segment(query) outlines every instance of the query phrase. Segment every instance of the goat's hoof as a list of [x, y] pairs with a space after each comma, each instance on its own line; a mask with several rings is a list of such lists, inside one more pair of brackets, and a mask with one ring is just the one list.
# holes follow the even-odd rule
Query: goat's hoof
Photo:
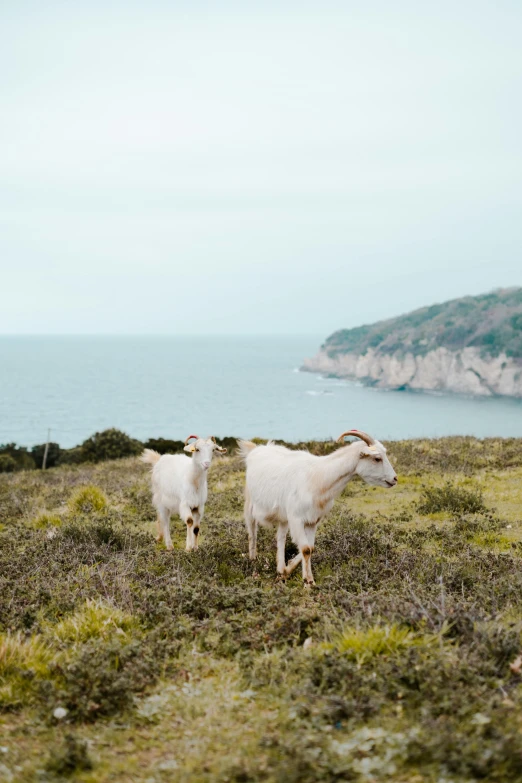
[[276, 579], [277, 582], [282, 584], [286, 585], [287, 580], [287, 576], [283, 573], [278, 573]]
[[167, 545], [166, 546], [167, 551], [172, 551], [174, 548], [172, 543]]
[[304, 587], [308, 589], [312, 587], [316, 584], [314, 580], [308, 580], [304, 579], [303, 582]]

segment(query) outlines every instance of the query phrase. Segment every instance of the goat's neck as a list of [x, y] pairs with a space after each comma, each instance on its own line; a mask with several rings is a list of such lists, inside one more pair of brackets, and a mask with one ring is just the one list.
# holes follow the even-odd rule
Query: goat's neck
[[205, 485], [207, 480], [207, 471], [202, 468], [193, 460], [191, 460], [191, 464], [190, 479], [196, 490]]
[[352, 443], [338, 450], [327, 456], [320, 459], [320, 476], [321, 494], [328, 497], [335, 497], [340, 494], [346, 485], [355, 474], [360, 455], [361, 447], [361, 443]]

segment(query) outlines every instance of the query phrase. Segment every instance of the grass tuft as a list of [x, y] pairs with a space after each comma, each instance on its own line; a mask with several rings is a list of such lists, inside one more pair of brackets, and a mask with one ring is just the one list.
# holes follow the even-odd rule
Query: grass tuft
[[72, 495], [69, 501], [69, 509], [72, 514], [76, 513], [85, 514], [91, 514], [104, 511], [108, 507], [108, 502], [106, 496], [100, 488], [94, 485], [89, 485], [78, 488]]
[[47, 622], [45, 629], [47, 637], [60, 644], [69, 646], [83, 643], [93, 639], [106, 639], [115, 634], [128, 638], [131, 633], [137, 626], [136, 619], [117, 608], [105, 604], [100, 601], [88, 599], [85, 605], [55, 625]]
[[32, 521], [31, 526], [36, 529], [46, 529], [54, 527], [60, 527], [63, 522], [62, 518], [57, 514], [53, 514], [46, 512], [42, 512], [36, 517]]
[[368, 628], [348, 628], [332, 643], [323, 645], [325, 649], [333, 649], [354, 660], [360, 665], [378, 656], [389, 655], [415, 647], [429, 647], [440, 643], [441, 634], [425, 633], [416, 632], [409, 628], [395, 624], [388, 625], [375, 625]]
[[49, 676], [49, 668], [54, 652], [37, 636], [26, 637], [20, 632], [12, 634], [8, 632], [0, 635], [0, 709], [14, 709], [33, 701], [34, 693], [34, 684], [40, 678], [45, 678]]

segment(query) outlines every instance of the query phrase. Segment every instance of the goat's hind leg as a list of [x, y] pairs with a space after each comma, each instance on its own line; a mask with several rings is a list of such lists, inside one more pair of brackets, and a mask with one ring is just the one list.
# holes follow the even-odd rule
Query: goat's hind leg
[[253, 515], [253, 510], [249, 492], [247, 486], [245, 489], [245, 498], [244, 511], [245, 525], [247, 530], [249, 543], [249, 558], [252, 560], [256, 559], [257, 555], [257, 523]]
[[165, 506], [158, 506], [158, 519], [157, 523], [158, 527], [158, 533], [157, 540], [159, 541], [163, 539], [168, 550], [172, 550], [173, 546], [170, 534], [170, 512]]
[[301, 549], [303, 556], [303, 579], [305, 586], [309, 587], [315, 584], [311, 566], [311, 557], [315, 547], [316, 524], [311, 525], [305, 525], [304, 530], [308, 546], [305, 543]]
[[160, 543], [163, 539], [163, 535], [162, 522], [158, 513], [156, 521], [157, 529], [156, 541]]
[[284, 578], [286, 578], [285, 546], [288, 529], [288, 522], [278, 524], [277, 533], [277, 573]]

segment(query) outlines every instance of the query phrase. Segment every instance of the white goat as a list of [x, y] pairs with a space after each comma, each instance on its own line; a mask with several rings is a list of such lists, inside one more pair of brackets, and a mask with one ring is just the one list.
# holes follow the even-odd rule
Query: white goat
[[[186, 551], [190, 551], [198, 548], [198, 536], [207, 498], [207, 471], [210, 466], [214, 453], [224, 454], [228, 450], [217, 445], [214, 436], [204, 440], [192, 434], [185, 441], [184, 450], [192, 454], [192, 459], [182, 454], [174, 455], [167, 454], [161, 455], [152, 449], [145, 449], [140, 460], [153, 466], [152, 474], [153, 503], [157, 512], [157, 541], [164, 540], [167, 549], [172, 550], [173, 546], [170, 534], [170, 518], [172, 513], [177, 513], [186, 524], [187, 529], [186, 544]], [[194, 443], [189, 443], [191, 439], [196, 439]]]
[[[257, 558], [257, 525], [277, 526], [277, 571], [284, 578], [288, 577], [301, 561], [305, 587], [315, 584], [311, 568], [311, 555], [314, 549], [317, 523], [330, 511], [336, 498], [356, 473], [367, 483], [374, 486], [393, 487], [397, 482], [397, 476], [386, 455], [386, 448], [363, 431], [351, 430], [340, 435], [338, 442], [350, 434], [362, 440], [351, 443], [326, 456], [315, 456], [306, 451], [294, 451], [272, 443], [260, 447], [250, 441], [239, 441], [240, 452], [246, 462], [245, 519], [249, 540], [249, 554], [251, 559]], [[300, 551], [287, 565], [285, 561], [285, 541], [289, 529], [293, 541]]]

